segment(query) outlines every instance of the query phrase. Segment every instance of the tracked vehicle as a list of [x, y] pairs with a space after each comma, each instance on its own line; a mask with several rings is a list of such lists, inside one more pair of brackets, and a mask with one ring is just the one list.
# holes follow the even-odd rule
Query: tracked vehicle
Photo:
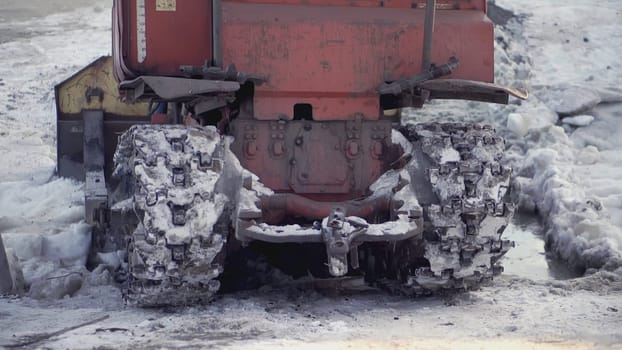
[[93, 252], [126, 250], [127, 279], [123, 294], [129, 302], [144, 306], [189, 304], [208, 300], [220, 289], [220, 277], [232, 258], [247, 246], [260, 251], [279, 251], [281, 267], [305, 265], [304, 272], [318, 277], [362, 275], [368, 283], [411, 295], [425, 295], [439, 290], [473, 288], [503, 270], [498, 261], [513, 244], [501, 236], [514, 211], [508, 197], [511, 170], [501, 164], [505, 144], [490, 126], [461, 123], [418, 123], [417, 118], [401, 120], [399, 109], [418, 108], [431, 99], [462, 99], [507, 104], [509, 97], [527, 98], [523, 91], [494, 85], [493, 26], [486, 16], [486, 0], [115, 0], [113, 8], [113, 56], [99, 59], [56, 87], [58, 122], [58, 173], [85, 180], [86, 221], [93, 225]]

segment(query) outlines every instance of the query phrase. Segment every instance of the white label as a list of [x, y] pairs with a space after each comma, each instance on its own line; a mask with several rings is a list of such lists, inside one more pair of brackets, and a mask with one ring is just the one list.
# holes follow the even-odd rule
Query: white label
[[176, 0], [157, 0], [156, 3], [156, 11], [170, 11], [172, 12], [176, 11]]
[[145, 0], [136, 0], [137, 11], [137, 58], [139, 63], [143, 63], [145, 60], [147, 55], [146, 38], [146, 21]]

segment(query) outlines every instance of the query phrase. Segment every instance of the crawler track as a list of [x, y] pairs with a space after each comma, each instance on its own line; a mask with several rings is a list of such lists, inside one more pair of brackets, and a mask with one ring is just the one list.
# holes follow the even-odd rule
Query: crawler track
[[417, 185], [417, 195], [424, 209], [425, 225], [423, 242], [417, 241], [405, 242], [395, 248], [396, 256], [391, 259], [393, 268], [390, 272], [391, 278], [380, 279], [377, 283], [393, 292], [411, 295], [422, 295], [445, 290], [473, 289], [504, 270], [498, 261], [514, 244], [510, 241], [502, 239], [502, 234], [513, 214], [513, 205], [507, 201], [511, 170], [499, 163], [503, 156], [504, 142], [490, 126], [455, 123], [440, 124], [435, 123], [405, 126], [401, 131], [414, 145], [414, 159], [407, 165], [412, 178], [425, 179]]
[[130, 180], [129, 192], [139, 223], [128, 241], [128, 282], [123, 294], [129, 303], [145, 307], [165, 305], [189, 305], [208, 301], [221, 286], [217, 278], [222, 272], [224, 260], [223, 248], [226, 242], [228, 230], [227, 197], [215, 191], [223, 168], [224, 143], [216, 128], [189, 128], [182, 126], [171, 126], [140, 125], [133, 127], [121, 137], [115, 157], [116, 175]]

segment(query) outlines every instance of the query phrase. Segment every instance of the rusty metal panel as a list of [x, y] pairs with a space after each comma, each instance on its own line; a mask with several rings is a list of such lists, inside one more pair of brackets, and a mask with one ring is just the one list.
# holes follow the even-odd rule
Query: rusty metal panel
[[123, 57], [128, 68], [138, 74], [153, 75], [182, 76], [178, 68], [182, 65], [191, 65], [200, 66], [212, 61], [212, 2], [205, 0], [129, 0], [123, 2], [123, 41], [124, 52]]
[[365, 121], [361, 120], [320, 122], [304, 121], [260, 121], [249, 119], [237, 119], [232, 122], [231, 132], [235, 138], [232, 149], [239, 159], [243, 166], [258, 176], [265, 185], [277, 192], [291, 192], [323, 200], [342, 200], [356, 198], [365, 195], [368, 188], [378, 177], [387, 170], [398, 154], [392, 149], [391, 134], [391, 121]]
[[[286, 5], [247, 3], [224, 1], [223, 6], [223, 57], [225, 65], [234, 63], [238, 70], [267, 76], [269, 81], [255, 89], [255, 117], [264, 120], [292, 117], [294, 104], [307, 103], [313, 105], [313, 119], [324, 120], [354, 118], [359, 112], [367, 119], [377, 119], [381, 113], [376, 89], [385, 81], [414, 75], [420, 72], [425, 9], [416, 8], [394, 8], [362, 7], [337, 8], [333, 6]], [[469, 10], [444, 10], [437, 13], [433, 43], [432, 62], [443, 63], [451, 56], [459, 57], [461, 64], [450, 78], [493, 82], [494, 72], [493, 26], [483, 11]]]

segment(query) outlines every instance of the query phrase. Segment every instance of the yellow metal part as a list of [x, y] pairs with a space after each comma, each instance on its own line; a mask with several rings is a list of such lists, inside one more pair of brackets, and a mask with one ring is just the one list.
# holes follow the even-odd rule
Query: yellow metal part
[[119, 94], [118, 89], [118, 83], [113, 74], [112, 57], [106, 56], [98, 59], [68, 79], [56, 86], [57, 102], [58, 113], [67, 115], [78, 114], [85, 110], [102, 110], [106, 113], [122, 116], [146, 116], [149, 112], [148, 103], [126, 103]]

